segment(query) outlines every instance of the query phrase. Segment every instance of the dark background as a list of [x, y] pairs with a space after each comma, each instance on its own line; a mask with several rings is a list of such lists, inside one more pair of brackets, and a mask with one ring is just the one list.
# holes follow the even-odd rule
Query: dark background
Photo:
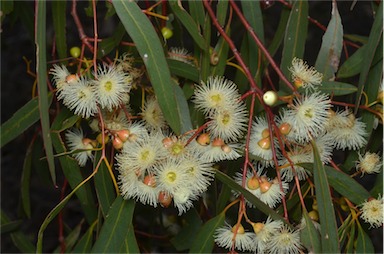
[[[35, 65], [34, 55], [35, 49], [33, 35], [31, 28], [33, 29], [33, 16], [34, 2], [15, 2], [15, 13], [2, 18], [1, 33], [1, 124], [7, 120], [21, 107], [31, 99], [34, 78], [27, 74], [23, 56], [32, 61], [32, 72]], [[20, 206], [20, 186], [23, 164], [27, 148], [38, 129], [38, 125], [35, 125], [1, 149], [1, 209], [12, 221], [24, 216]], [[62, 177], [58, 171], [58, 188], [54, 188], [48, 179], [46, 164], [42, 161], [34, 161], [32, 173], [30, 190], [32, 210], [32, 218], [24, 219], [21, 227], [23, 232], [35, 243], [38, 229], [48, 213], [60, 200], [60, 191], [63, 181]], [[345, 33], [357, 34], [363, 36], [368, 36], [373, 22], [371, 2], [367, 1], [358, 1], [354, 9], [350, 10], [352, 1], [339, 1], [338, 5]], [[309, 23], [305, 54], [305, 58], [310, 64], [314, 64], [318, 52], [320, 48], [323, 31], [314, 25]], [[310, 1], [309, 15], [326, 26], [330, 19], [331, 1]], [[277, 26], [281, 9], [281, 4], [276, 2], [269, 8], [264, 10], [265, 18], [265, 34], [266, 40], [271, 39]], [[44, 249], [50, 252], [58, 245], [58, 234], [57, 220], [54, 220], [48, 228], [44, 236]], [[67, 35], [68, 48], [81, 45], [72, 18], [69, 14], [71, 2], [68, 2]], [[65, 221], [72, 227], [77, 224], [82, 216], [81, 212], [76, 201], [71, 201], [66, 207], [66, 216], [71, 219]], [[87, 6], [88, 2], [78, 2], [78, 11], [82, 16], [82, 21], [88, 35], [92, 35], [92, 19], [86, 17], [81, 10]], [[99, 33], [101, 39], [109, 36], [115, 25], [115, 20], [111, 19], [103, 23], [99, 23]], [[3, 234], [1, 238], [1, 252], [20, 252], [13, 245], [9, 234]], [[382, 253], [382, 228], [370, 231], [378, 253]], [[51, 49], [54, 36], [52, 24], [48, 21], [47, 34], [47, 48]], [[27, 12], [32, 15], [32, 22], [23, 23], [17, 16]], [[34, 151], [43, 157], [42, 143], [38, 140]], [[47, 20], [52, 20], [49, 13], [50, 7], [49, 2], [47, 7], [48, 15]], [[99, 14], [104, 13], [103, 5], [99, 4]], [[278, 62], [279, 53], [276, 58]], [[170, 41], [170, 43], [179, 43]]]

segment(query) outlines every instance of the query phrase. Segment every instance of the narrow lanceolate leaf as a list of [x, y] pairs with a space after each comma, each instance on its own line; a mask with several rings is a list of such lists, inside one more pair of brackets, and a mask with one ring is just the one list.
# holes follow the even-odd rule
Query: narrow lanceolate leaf
[[320, 159], [319, 153], [315, 143], [312, 142], [313, 151], [314, 155], [314, 166], [313, 170], [314, 182], [316, 190], [316, 197], [318, 205], [318, 211], [321, 223], [321, 244], [322, 252], [327, 253], [339, 253], [339, 243], [338, 239], [336, 219], [332, 202], [332, 198], [330, 192], [330, 188], [327, 179], [326, 173], [323, 165]]
[[[241, 4], [244, 16], [247, 20], [249, 24], [257, 35], [262, 43], [264, 43], [264, 34], [263, 17], [260, 6], [260, 1], [242, 1]], [[246, 38], [248, 42], [249, 52], [249, 59], [248, 63], [249, 69], [254, 77], [257, 73], [260, 74], [260, 69], [261, 57], [261, 52], [256, 44], [249, 34], [244, 38]], [[259, 81], [257, 79], [257, 83], [261, 85]]]
[[321, 73], [323, 73], [323, 81], [333, 80], [338, 69], [343, 43], [343, 27], [341, 22], [341, 18], [337, 8], [337, 4], [335, 0], [332, 0], [332, 8], [331, 19], [322, 40], [322, 44], [315, 64], [315, 69]]
[[246, 199], [254, 205], [262, 212], [270, 217], [275, 220], [280, 220], [286, 223], [286, 221], [282, 216], [278, 214], [272, 209], [267, 205], [261, 201], [255, 196], [252, 193], [245, 189], [228, 176], [222, 172], [218, 170], [216, 170], [216, 172], [215, 177], [219, 180], [224, 184], [228, 186], [233, 190], [234, 190], [243, 194]]
[[189, 110], [188, 104], [185, 98], [185, 96], [183, 90], [177, 85], [179, 84], [174, 84], [174, 87], [173, 87], [177, 104], [178, 106], [176, 109], [178, 113], [180, 116], [185, 115], [187, 115], [188, 117], [184, 117], [180, 119], [181, 127], [181, 133], [185, 133], [193, 129], [192, 126], [191, 118], [189, 117]]
[[55, 32], [55, 36], [56, 46], [59, 58], [62, 59], [66, 57], [67, 57], [67, 53], [66, 32], [66, 9], [67, 1], [53, 1], [51, 2], [52, 8], [52, 15]]
[[370, 33], [369, 38], [367, 44], [367, 48], [365, 52], [358, 84], [358, 90], [355, 105], [356, 103], [355, 111], [355, 115], [361, 102], [361, 97], [363, 92], [366, 85], [367, 79], [375, 54], [377, 50], [382, 54], [383, 49], [381, 44], [378, 42], [382, 42], [383, 24], [383, 3], [381, 2], [379, 7], [377, 10], [376, 16], [372, 27]]
[[189, 115], [180, 116], [177, 109], [179, 105], [178, 104], [173, 90], [170, 73], [165, 57], [161, 42], [152, 25], [139, 7], [135, 1], [125, 1], [117, 0], [113, 2], [116, 12], [118, 15], [126, 30], [136, 45], [137, 49], [143, 60], [149, 75], [150, 80], [165, 118], [173, 130], [177, 135], [181, 134], [181, 118], [189, 117]]
[[[328, 180], [329, 184], [333, 187], [335, 191], [347, 198], [355, 204], [361, 204], [370, 197], [370, 193], [362, 186], [355, 180], [348, 175], [343, 172], [338, 171], [330, 166], [324, 166], [324, 170]], [[313, 173], [315, 173], [315, 164], [304, 163], [299, 165], [311, 171], [313, 168]]]
[[[94, 178], [96, 192], [99, 203], [99, 205], [103, 214], [104, 218], [106, 218], [108, 212], [111, 205], [112, 204], [116, 197], [116, 192], [115, 192], [111, 176], [106, 165], [104, 161], [102, 161]], [[98, 164], [101, 157], [101, 151], [97, 151], [95, 155], [94, 166], [95, 168], [97, 164]]]
[[196, 67], [186, 63], [172, 59], [167, 59], [168, 64], [171, 72], [174, 75], [188, 79], [193, 81], [197, 83], [200, 83], [199, 76], [199, 71]]
[[196, 43], [201, 49], [205, 50], [206, 46], [206, 42], [200, 33], [199, 34], [198, 26], [194, 20], [189, 14], [182, 6], [182, 1], [168, 1], [170, 7], [171, 7], [172, 11], [175, 15], [180, 21], [192, 37], [193, 39]]
[[21, 180], [21, 194], [22, 206], [24, 211], [28, 218], [32, 217], [31, 216], [30, 192], [30, 179], [32, 168], [32, 154], [33, 144], [35, 143], [31, 142], [28, 146], [23, 165], [23, 170]]
[[[66, 249], [67, 250], [71, 250], [77, 241], [80, 235], [82, 226], [83, 223], [81, 222], [65, 237], [64, 242]], [[59, 245], [53, 252], [54, 253], [62, 253], [62, 246]]]
[[204, 224], [195, 237], [195, 239], [190, 250], [190, 253], [211, 253], [214, 245], [214, 234], [216, 229], [224, 224], [225, 217], [225, 213], [223, 212], [221, 213]]
[[195, 237], [200, 229], [202, 222], [200, 217], [196, 209], [189, 210], [183, 218], [184, 222], [185, 220], [183, 228], [179, 231], [177, 235], [170, 240], [170, 241], [176, 249], [176, 250], [180, 251], [190, 249], [193, 244]]
[[[295, 1], [292, 7], [289, 17], [284, 39], [284, 45], [282, 54], [282, 58], [280, 68], [287, 78], [290, 76], [289, 68], [291, 65], [293, 57], [303, 58], [307, 34], [308, 20], [308, 1]], [[284, 85], [281, 87], [285, 90], [288, 88]]]
[[337, 73], [337, 77], [340, 78], [346, 78], [354, 76], [360, 73], [362, 68], [362, 63], [364, 58], [367, 45], [363, 45], [341, 65]]
[[94, 232], [93, 232], [96, 225], [97, 225], [97, 221], [91, 225], [86, 232], [81, 238], [76, 245], [72, 251], [72, 253], [89, 253], [91, 249], [92, 245]]
[[357, 91], [357, 87], [351, 84], [341, 82], [333, 81], [323, 81], [322, 85], [317, 87], [319, 91], [320, 91], [327, 94], [335, 96], [339, 96], [351, 94], [356, 92]]
[[[40, 117], [38, 99], [37, 97], [28, 102], [22, 107], [9, 119], [1, 125], [1, 136], [0, 141], [1, 143], [0, 148], [2, 147], [24, 132], [27, 129], [39, 120]], [[50, 104], [52, 100], [52, 95], [53, 94], [49, 93], [48, 98]]]
[[306, 248], [310, 253], [321, 253], [320, 235], [318, 230], [315, 227], [306, 210], [305, 212], [304, 210], [303, 215], [305, 222], [305, 227], [300, 231], [300, 235], [301, 241]]
[[359, 224], [358, 226], [358, 235], [356, 241], [356, 253], [375, 253], [374, 247], [371, 240], [369, 236], [363, 229]]
[[37, 80], [39, 95], [39, 104], [40, 118], [42, 130], [41, 132], [43, 138], [46, 156], [53, 184], [56, 185], [56, 177], [53, 150], [50, 132], [49, 110], [50, 102], [48, 95], [47, 83], [46, 50], [46, 0], [37, 2], [35, 11], [36, 19], [35, 43], [36, 45], [36, 68]]
[[[96, 242], [92, 249], [92, 253], [116, 253], [120, 251], [125, 242], [126, 237], [131, 229], [132, 232], [133, 228], [131, 227], [135, 204], [135, 200], [125, 200], [120, 196], [118, 196], [113, 203], [108, 212], [108, 215], [101, 229], [99, 237]], [[139, 249], [130, 249], [131, 253], [136, 253], [140, 252]]]

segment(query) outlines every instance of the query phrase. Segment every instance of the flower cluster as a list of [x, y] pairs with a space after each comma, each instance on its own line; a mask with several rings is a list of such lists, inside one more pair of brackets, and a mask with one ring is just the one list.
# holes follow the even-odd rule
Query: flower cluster
[[215, 230], [214, 239], [217, 245], [226, 249], [234, 249], [245, 252], [264, 253], [299, 253], [304, 249], [300, 241], [300, 232], [301, 231], [289, 228], [280, 221], [274, 221], [269, 218], [264, 222], [251, 223], [253, 231], [246, 231], [240, 223], [233, 226], [227, 224]]

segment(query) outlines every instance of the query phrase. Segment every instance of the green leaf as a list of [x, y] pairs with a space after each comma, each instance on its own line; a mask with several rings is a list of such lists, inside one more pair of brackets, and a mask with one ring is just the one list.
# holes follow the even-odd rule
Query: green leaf
[[[285, 32], [284, 43], [281, 62], [280, 67], [282, 71], [286, 77], [290, 77], [290, 73], [289, 68], [292, 64], [292, 59], [295, 57], [302, 59], [304, 54], [305, 42], [307, 37], [308, 17], [308, 1], [294, 1], [289, 17], [286, 30]], [[281, 85], [283, 90], [287, 90], [289, 88], [285, 85]]]
[[270, 44], [268, 48], [268, 50], [272, 57], [273, 56], [274, 56], [279, 48], [283, 40], [288, 22], [289, 17], [291, 12], [288, 8], [284, 7], [283, 8], [281, 13], [279, 16], [280, 20], [277, 28], [271, 43]]
[[171, 72], [173, 75], [179, 76], [193, 81], [197, 83], [199, 83], [200, 82], [199, 77], [199, 71], [196, 67], [186, 63], [172, 59], [167, 59], [168, 64]]
[[[96, 212], [95, 202], [90, 183], [85, 183], [76, 193], [76, 195], [79, 200], [88, 224], [92, 224], [96, 220], [97, 216], [97, 210]], [[75, 189], [84, 179], [77, 161], [69, 155], [59, 156], [59, 161], [63, 172], [71, 188]], [[62, 140], [59, 132], [63, 129], [62, 125], [66, 120], [63, 119], [71, 119], [72, 113], [68, 110], [64, 108], [56, 118], [52, 125], [52, 139], [55, 151], [59, 154], [67, 152], [67, 150]]]
[[341, 22], [341, 18], [338, 11], [336, 1], [332, 1], [332, 6], [331, 19], [329, 23], [326, 31], [323, 37], [322, 43], [315, 65], [315, 69], [321, 73], [323, 73], [323, 80], [326, 81], [331, 80], [335, 77], [335, 73], [337, 72], [343, 45], [343, 27]]
[[[108, 253], [119, 252], [124, 244], [127, 236], [130, 231], [133, 231], [133, 227], [131, 227], [135, 204], [135, 200], [125, 200], [119, 195], [114, 201], [108, 212], [106, 219], [101, 229], [99, 237], [96, 242], [92, 249], [92, 253]], [[136, 253], [140, 252], [137, 246], [129, 246], [130, 253]]]
[[351, 84], [341, 82], [333, 81], [323, 81], [322, 85], [317, 87], [319, 91], [320, 91], [327, 94], [335, 96], [339, 96], [351, 94], [356, 92], [357, 91], [357, 87]]
[[190, 210], [183, 217], [183, 225], [182, 229], [178, 232], [176, 236], [171, 239], [170, 241], [176, 249], [178, 251], [187, 250], [185, 249], [190, 249], [199, 230], [202, 224], [202, 222], [195, 208]]
[[227, 205], [228, 201], [232, 195], [231, 188], [227, 185], [223, 185], [223, 188], [222, 186], [221, 191], [216, 204], [216, 213], [218, 213], [222, 211], [225, 207]]
[[94, 229], [97, 224], [98, 223], [93, 223], [88, 229], [86, 232], [78, 242], [72, 251], [74, 253], [88, 253], [91, 251], [93, 240], [93, 234]]
[[337, 77], [340, 78], [346, 78], [354, 76], [360, 73], [361, 72], [362, 64], [364, 58], [367, 45], [364, 45], [361, 47], [351, 56], [342, 64], [337, 73]]
[[177, 135], [181, 134], [181, 129], [185, 128], [181, 126], [181, 119], [186, 116], [180, 116], [177, 109], [178, 107], [177, 101], [173, 90], [170, 73], [165, 57], [161, 42], [148, 18], [142, 13], [142, 11], [134, 1], [122, 1], [117, 0], [113, 2], [116, 11], [126, 30], [133, 40], [143, 60], [148, 72], [150, 80], [165, 118], [170, 126]]
[[[324, 166], [323, 169], [326, 175], [330, 185], [339, 193], [351, 201], [356, 204], [361, 204], [370, 197], [370, 193], [355, 180], [348, 175], [343, 172], [338, 171], [330, 166]], [[313, 168], [313, 173], [315, 173], [315, 164], [304, 163], [299, 165], [311, 171]]]
[[4, 16], [11, 13], [13, 11], [14, 7], [14, 1], [10, 0], [6, 1], [1, 1], [1, 2], [2, 20], [3, 21]]
[[126, 32], [126, 31], [122, 23], [120, 21], [115, 31], [112, 36], [113, 37], [106, 38], [101, 41], [98, 46], [98, 57], [101, 58], [107, 55], [119, 45], [124, 36]]
[[382, 55], [382, 45], [378, 44], [382, 40], [383, 26], [383, 3], [381, 2], [372, 27], [370, 33], [369, 38], [367, 44], [367, 48], [363, 60], [362, 67], [359, 79], [357, 95], [355, 105], [356, 105], [355, 110], [355, 115], [361, 102], [361, 97], [366, 85], [367, 79], [375, 54], [378, 49]]
[[32, 156], [33, 142], [31, 142], [28, 147], [26, 153], [23, 165], [23, 169], [21, 179], [21, 196], [22, 206], [24, 211], [28, 218], [31, 218], [31, 214], [30, 193], [30, 179], [32, 167]]
[[[227, 61], [229, 49], [229, 45], [228, 44], [223, 37], [220, 37], [214, 49], [214, 51], [218, 60], [217, 64], [212, 67], [211, 75], [214, 76], [223, 76], [227, 65]], [[230, 33], [229, 28], [226, 32], [229, 37]]]
[[[278, 214], [272, 209], [267, 205], [261, 201], [249, 191], [243, 188], [232, 179], [228, 176], [222, 172], [218, 170], [216, 170], [216, 172], [215, 177], [223, 183], [232, 189], [243, 194], [246, 199], [254, 205], [262, 212], [270, 217], [275, 220], [280, 220], [284, 222], [285, 223], [287, 223], [282, 216]], [[286, 224], [289, 226], [291, 225]]]
[[58, 53], [58, 58], [63, 59], [67, 57], [67, 53], [66, 32], [66, 9], [67, 1], [52, 1], [52, 16], [55, 33], [56, 48]]
[[139, 253], [139, 247], [136, 240], [134, 229], [132, 223], [130, 226], [129, 224], [128, 232], [125, 239], [124, 238], [124, 242], [120, 250], [121, 253]]
[[211, 74], [211, 61], [210, 63], [211, 55], [211, 50], [210, 46], [211, 40], [211, 23], [209, 18], [206, 18], [204, 23], [203, 30], [203, 35], [207, 43], [207, 46], [205, 50], [201, 51], [200, 58], [200, 64], [199, 62], [200, 70], [200, 75], [199, 80], [202, 81], [206, 82], [208, 78]]
[[15, 231], [19, 228], [22, 223], [22, 220], [17, 220], [15, 221], [10, 221], [3, 223], [2, 221], [1, 225], [1, 229], [0, 227], [1, 234], [7, 233]]
[[356, 241], [356, 250], [355, 248], [356, 253], [375, 253], [374, 247], [371, 240], [369, 236], [363, 229], [359, 224], [358, 226], [358, 235]]
[[36, 35], [35, 39], [36, 49], [36, 66], [37, 84], [39, 96], [38, 98], [39, 104], [40, 118], [42, 130], [41, 129], [41, 134], [43, 138], [45, 151], [48, 164], [53, 184], [56, 185], [56, 176], [53, 152], [52, 142], [50, 132], [50, 125], [49, 112], [50, 100], [48, 94], [47, 82], [46, 41], [46, 1], [39, 1], [36, 5], [35, 11], [36, 19]]
[[[71, 250], [75, 244], [79, 237], [81, 232], [81, 227], [83, 223], [81, 222], [65, 237], [64, 242], [66, 250]], [[60, 245], [52, 252], [55, 253], [62, 253], [61, 251], [61, 247]]]
[[308, 211], [303, 211], [303, 216], [305, 220], [305, 227], [301, 230], [300, 231], [300, 235], [301, 241], [308, 251], [308, 252], [313, 253], [321, 253], [320, 236], [319, 232], [318, 231], [315, 227], [307, 212]]
[[177, 108], [176, 109], [179, 115], [184, 117], [180, 119], [181, 121], [181, 133], [185, 133], [193, 129], [192, 126], [190, 114], [187, 102], [186, 101], [183, 90], [174, 82], [174, 91], [176, 99], [177, 104]]
[[[30, 239], [24, 234], [20, 231], [15, 232], [10, 234], [12, 240], [14, 244], [21, 252], [22, 253], [31, 253], [35, 252], [35, 248]], [[7, 215], [5, 214], [3, 210], [0, 210], [1, 228], [1, 232], [5, 231], [3, 227], [4, 224], [11, 223], [11, 222]]]
[[227, 14], [228, 6], [228, 1], [219, 1], [217, 4], [216, 11], [216, 15], [218, 22], [221, 26], [224, 26], [225, 24]]
[[180, 21], [192, 37], [195, 42], [201, 49], [205, 50], [207, 46], [207, 43], [200, 33], [198, 29], [198, 26], [194, 20], [185, 9], [181, 6], [182, 2], [180, 1], [168, 1], [169, 5], [171, 8], [173, 13]]
[[321, 231], [321, 246], [322, 252], [327, 253], [340, 253], [339, 249], [337, 229], [336, 219], [333, 207], [332, 199], [330, 191], [326, 173], [324, 167], [320, 158], [318, 150], [315, 143], [312, 142], [313, 151], [314, 155], [314, 166], [313, 170], [314, 182], [316, 190], [316, 197], [318, 205], [318, 211], [320, 219]]
[[[264, 25], [263, 17], [260, 6], [260, 1], [242, 1], [241, 4], [244, 16], [262, 43], [264, 43], [264, 28], [263, 23]], [[261, 74], [263, 73], [262, 68], [262, 62], [263, 56], [261, 51], [250, 34], [248, 32], [244, 38], [248, 44], [247, 63], [249, 70], [253, 76], [258, 86], [261, 87], [262, 82], [261, 81]]]
[[382, 169], [378, 175], [377, 174], [376, 180], [374, 186], [370, 191], [371, 196], [374, 197], [378, 197], [379, 193], [381, 196], [383, 192], [383, 172]]
[[[103, 160], [100, 165], [96, 174], [94, 177], [95, 185], [96, 192], [99, 203], [99, 205], [103, 214], [104, 218], [106, 218], [106, 217], [111, 205], [115, 199], [116, 198], [116, 194], [110, 174], [104, 160]], [[94, 168], [98, 164], [101, 157], [101, 151], [97, 151], [95, 155], [94, 164]]]
[[193, 18], [200, 26], [204, 26], [205, 20], [205, 10], [202, 2], [200, 1], [191, 0], [187, 2], [190, 10], [191, 15]]
[[189, 253], [211, 253], [214, 245], [214, 238], [213, 236], [216, 229], [224, 224], [225, 217], [225, 213], [223, 212], [206, 222], [203, 226], [199, 231], [195, 237], [191, 248]]
[[[39, 120], [40, 116], [38, 102], [38, 98], [36, 97], [31, 100], [22, 107], [9, 119], [1, 125], [1, 147], [2, 147], [15, 138], [21, 134], [27, 129]], [[50, 93], [48, 97], [49, 99], [49, 105], [52, 100], [52, 94]]]
[[357, 224], [353, 223], [351, 225], [350, 233], [349, 231], [349, 236], [347, 244], [345, 248], [345, 253], [354, 253], [354, 249], [355, 237], [356, 225]]

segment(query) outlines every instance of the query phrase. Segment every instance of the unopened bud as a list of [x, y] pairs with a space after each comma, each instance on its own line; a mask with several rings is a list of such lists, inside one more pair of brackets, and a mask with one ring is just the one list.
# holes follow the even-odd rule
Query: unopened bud
[[211, 145], [216, 147], [218, 146], [222, 147], [221, 146], [225, 145], [224, 141], [220, 138], [216, 138], [212, 141]]
[[261, 183], [260, 184], [260, 190], [262, 193], [266, 193], [270, 188], [272, 185], [272, 183], [268, 182], [263, 182]]
[[266, 150], [270, 149], [271, 145], [270, 139], [271, 138], [267, 137], [262, 139], [258, 142], [258, 144], [261, 148]]
[[172, 198], [170, 194], [166, 192], [162, 191], [160, 191], [158, 196], [158, 200], [162, 207], [168, 208], [171, 203], [172, 201]]
[[252, 190], [255, 190], [259, 188], [259, 180], [256, 176], [252, 176], [254, 177], [248, 179], [247, 182], [247, 187]]
[[281, 133], [281, 134], [286, 135], [288, 135], [290, 133], [291, 129], [291, 125], [288, 123], [285, 122], [281, 124], [279, 128], [279, 129]]
[[152, 187], [156, 187], [156, 181], [154, 176], [152, 175], [148, 175], [144, 177], [143, 183], [146, 184], [148, 186]]
[[121, 139], [118, 137], [114, 137], [112, 143], [114, 148], [118, 150], [119, 150], [123, 147], [123, 143]]
[[130, 135], [130, 131], [128, 130], [121, 130], [116, 132], [117, 136], [121, 139], [122, 142], [126, 142], [128, 139]]
[[[240, 224], [238, 225], [234, 225], [232, 228], [232, 233], [240, 234], [244, 234], [245, 232], [244, 227]], [[237, 229], [237, 233], [236, 231]]]
[[197, 143], [203, 146], [206, 146], [210, 144], [210, 138], [209, 134], [205, 133], [203, 133], [200, 135], [199, 136], [196, 141], [197, 141]]

